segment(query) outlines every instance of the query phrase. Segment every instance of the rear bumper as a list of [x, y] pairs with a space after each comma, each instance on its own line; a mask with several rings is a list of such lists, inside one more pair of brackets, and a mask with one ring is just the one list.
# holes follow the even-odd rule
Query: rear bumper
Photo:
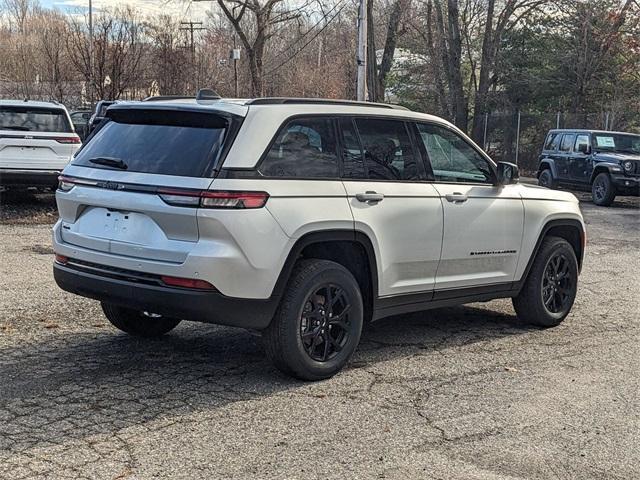
[[82, 270], [76, 267], [54, 263], [53, 271], [55, 280], [59, 287], [68, 292], [101, 301], [108, 302], [138, 310], [143, 310], [187, 320], [260, 330], [266, 328], [272, 319], [278, 304], [278, 299], [273, 297], [265, 300], [247, 299], [228, 297], [216, 292], [195, 291], [187, 289], [145, 284], [118, 278], [114, 278]]
[[58, 183], [58, 177], [62, 171], [58, 170], [40, 170], [18, 169], [0, 169], [0, 185], [4, 186], [37, 187], [45, 187], [56, 188]]
[[640, 177], [633, 177], [621, 175], [612, 175], [611, 178], [615, 186], [618, 195], [629, 196], [640, 196]]

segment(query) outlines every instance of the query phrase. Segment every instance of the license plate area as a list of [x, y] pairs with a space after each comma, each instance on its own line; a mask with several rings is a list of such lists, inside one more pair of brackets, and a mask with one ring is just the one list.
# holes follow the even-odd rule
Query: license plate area
[[107, 238], [114, 241], [143, 245], [147, 245], [152, 244], [154, 238], [163, 238], [164, 234], [153, 220], [146, 215], [134, 212], [127, 212], [107, 209], [103, 213], [104, 217], [102, 232], [102, 238]]

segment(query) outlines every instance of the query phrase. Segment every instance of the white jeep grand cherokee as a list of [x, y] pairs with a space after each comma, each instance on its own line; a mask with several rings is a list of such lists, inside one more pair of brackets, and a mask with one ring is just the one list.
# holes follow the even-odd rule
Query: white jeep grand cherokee
[[39, 187], [56, 188], [58, 176], [80, 146], [81, 140], [75, 132], [67, 110], [63, 105], [53, 102], [46, 102], [7, 100], [0, 100], [0, 189], [19, 187]]
[[261, 330], [268, 354], [279, 369], [302, 379], [323, 379], [335, 374], [346, 364], [358, 345], [363, 323], [396, 314], [511, 296], [517, 315], [526, 322], [547, 327], [557, 325], [568, 315], [574, 301], [585, 245], [585, 230], [577, 199], [570, 193], [520, 185], [516, 165], [494, 162], [459, 130], [440, 118], [386, 105], [325, 100], [287, 99], [226, 100], [200, 93], [197, 100], [166, 100], [124, 103], [110, 107], [106, 118], [62, 174], [57, 195], [60, 218], [53, 230], [55, 280], [62, 289], [101, 301], [105, 315], [118, 329], [139, 336], [158, 336], [170, 331], [183, 319]]

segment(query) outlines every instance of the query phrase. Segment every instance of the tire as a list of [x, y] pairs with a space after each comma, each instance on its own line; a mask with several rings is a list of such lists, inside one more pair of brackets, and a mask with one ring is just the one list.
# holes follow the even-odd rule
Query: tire
[[616, 194], [616, 189], [612, 182], [608, 173], [602, 172], [595, 177], [592, 186], [592, 199], [595, 204], [601, 206], [610, 206], [614, 201]]
[[[278, 369], [284, 373], [302, 380], [319, 380], [329, 378], [341, 370], [353, 354], [359, 342], [363, 323], [363, 305], [362, 296], [357, 281], [345, 267], [333, 261], [311, 259], [298, 262], [293, 271], [285, 293], [270, 325], [262, 332], [266, 353]], [[331, 309], [325, 307], [327, 298], [333, 298]]]
[[553, 178], [553, 174], [549, 168], [545, 168], [540, 174], [538, 178], [538, 185], [548, 188], [553, 189], [557, 188], [557, 181]]
[[[574, 250], [568, 242], [562, 238], [551, 236], [544, 238], [522, 289], [518, 296], [512, 299], [514, 308], [519, 319], [525, 323], [545, 327], [553, 327], [559, 325], [569, 313], [574, 302], [577, 291], [578, 275], [578, 264]], [[557, 269], [553, 268], [558, 261], [562, 266]]]
[[120, 330], [131, 335], [136, 336], [150, 338], [158, 337], [167, 333], [177, 326], [181, 320], [176, 318], [169, 317], [148, 315], [143, 312], [109, 303], [105, 302], [101, 302], [102, 309], [106, 317], [110, 323]]

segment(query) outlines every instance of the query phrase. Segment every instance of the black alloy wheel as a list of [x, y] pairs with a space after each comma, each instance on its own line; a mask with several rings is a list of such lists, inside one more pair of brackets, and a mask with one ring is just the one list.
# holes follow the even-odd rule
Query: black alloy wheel
[[321, 362], [325, 362], [334, 357], [342, 350], [349, 340], [350, 330], [350, 320], [349, 315], [351, 307], [347, 292], [339, 286], [332, 284], [326, 284], [311, 293], [305, 301], [301, 315], [300, 336], [305, 350], [311, 359]]
[[348, 362], [358, 345], [364, 320], [362, 296], [358, 282], [350, 271], [342, 265], [332, 261], [320, 259], [303, 259], [298, 261], [292, 273], [278, 308], [271, 323], [262, 333], [266, 354], [282, 372], [303, 380], [319, 380], [328, 378], [339, 372]]
[[557, 326], [566, 318], [572, 307], [577, 294], [579, 266], [575, 251], [566, 239], [552, 236], [544, 238], [534, 260], [528, 275], [518, 295], [512, 299], [515, 310], [519, 319], [527, 324], [540, 326], [545, 328]]
[[597, 175], [592, 185], [592, 199], [595, 204], [601, 206], [608, 206], [612, 204], [616, 195], [616, 190], [609, 175], [609, 174], [603, 172]]
[[557, 314], [564, 314], [570, 307], [572, 297], [575, 287], [575, 279], [572, 278], [569, 260], [563, 253], [558, 253], [549, 259], [545, 268], [542, 285], [542, 294], [544, 306], [550, 313]]

